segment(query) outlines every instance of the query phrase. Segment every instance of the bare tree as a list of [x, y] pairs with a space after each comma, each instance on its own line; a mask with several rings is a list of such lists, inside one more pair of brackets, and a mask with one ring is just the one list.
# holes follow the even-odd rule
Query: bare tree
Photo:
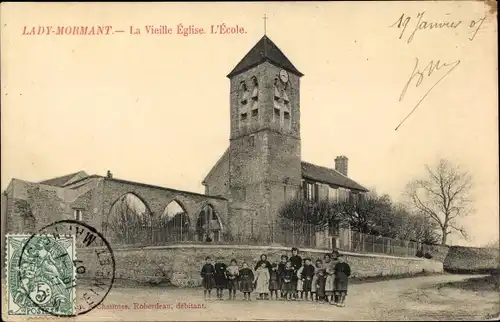
[[457, 219], [467, 215], [472, 212], [472, 202], [470, 195], [472, 184], [472, 176], [467, 172], [462, 170], [445, 159], [441, 159], [436, 167], [432, 168], [426, 165], [427, 174], [425, 179], [420, 179], [412, 181], [406, 186], [406, 193], [416, 210], [429, 218], [436, 223], [440, 230], [441, 234], [441, 244], [446, 246], [447, 237], [451, 232], [456, 231], [460, 232], [464, 238], [468, 238], [467, 234], [464, 228], [458, 225]]

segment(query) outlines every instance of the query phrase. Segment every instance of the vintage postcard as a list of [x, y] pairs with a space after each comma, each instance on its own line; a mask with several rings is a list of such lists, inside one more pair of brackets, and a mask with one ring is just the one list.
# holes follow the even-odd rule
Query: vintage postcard
[[25, 3], [5, 2], [1, 4], [1, 190], [2, 320], [10, 321], [40, 320], [51, 321], [390, 320], [492, 320], [500, 318], [497, 2], [493, 1], [326, 1], [293, 2], [121, 3]]

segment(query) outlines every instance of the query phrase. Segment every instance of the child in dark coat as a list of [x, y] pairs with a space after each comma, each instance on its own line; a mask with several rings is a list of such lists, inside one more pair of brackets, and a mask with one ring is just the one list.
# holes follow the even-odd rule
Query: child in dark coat
[[338, 297], [338, 306], [345, 307], [344, 302], [347, 295], [348, 279], [351, 274], [351, 269], [349, 265], [345, 261], [344, 257], [341, 253], [338, 257], [339, 262], [335, 266], [335, 292]]
[[217, 260], [216, 264], [214, 265], [215, 273], [214, 277], [215, 281], [215, 285], [217, 293], [217, 299], [222, 301], [223, 297], [223, 291], [227, 286], [227, 278], [226, 274], [227, 266], [226, 264], [222, 262], [222, 257], [218, 257]]
[[281, 256], [281, 261], [278, 265], [278, 278], [280, 293], [282, 300], [284, 297], [284, 293], [282, 289], [283, 280], [282, 279], [283, 273], [285, 270], [286, 264], [288, 260], [288, 256], [284, 255]]
[[207, 299], [207, 293], [209, 299], [211, 296], [211, 291], [215, 284], [214, 277], [215, 269], [213, 265], [212, 264], [211, 259], [210, 257], [206, 257], [205, 261], [206, 261], [201, 270], [202, 285], [204, 288], [204, 298]]
[[283, 272], [281, 277], [282, 279], [282, 290], [284, 295], [284, 299], [286, 299], [291, 300], [293, 295], [295, 291], [294, 278], [295, 280], [296, 273], [290, 261], [288, 261]]
[[294, 285], [293, 298], [297, 300], [297, 286], [298, 280], [297, 273], [300, 268], [302, 265], [303, 260], [302, 259], [299, 255], [299, 249], [294, 247], [291, 251], [292, 251], [292, 255], [289, 260], [291, 263], [294, 269], [295, 273], [294, 277], [292, 281]]
[[[312, 282], [315, 272], [315, 268], [311, 263], [311, 259], [306, 257], [305, 262], [305, 263], [302, 269], [301, 276], [303, 287], [303, 292], [305, 293], [305, 297], [306, 301], [308, 301], [309, 295], [312, 289]], [[312, 294], [311, 296], [311, 301], [312, 299]]]
[[245, 261], [242, 265], [242, 269], [239, 271], [240, 281], [240, 291], [243, 292], [244, 296], [244, 300], [246, 300], [250, 301], [251, 299], [250, 294], [253, 290], [254, 275], [253, 271], [249, 268], [247, 263]]
[[270, 274], [269, 288], [271, 299], [273, 298], [273, 293], [275, 296], [275, 300], [278, 300], [278, 291], [280, 288], [279, 281], [280, 277], [278, 271], [278, 266], [275, 262], [274, 264], [273, 262], [272, 267]]

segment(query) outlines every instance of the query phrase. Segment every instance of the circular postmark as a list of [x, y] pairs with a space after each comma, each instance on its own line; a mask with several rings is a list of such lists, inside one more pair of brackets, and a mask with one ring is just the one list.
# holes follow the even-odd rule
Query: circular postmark
[[85, 223], [74, 220], [60, 220], [45, 226], [34, 234], [28, 237], [24, 243], [17, 262], [16, 301], [26, 309], [27, 314], [34, 314], [39, 313], [62, 317], [72, 317], [87, 313], [102, 303], [112, 288], [115, 277], [115, 259], [109, 243], [95, 228]]

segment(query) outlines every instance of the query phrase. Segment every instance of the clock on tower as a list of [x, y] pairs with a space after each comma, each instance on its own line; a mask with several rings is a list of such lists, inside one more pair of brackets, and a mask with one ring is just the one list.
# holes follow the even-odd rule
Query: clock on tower
[[288, 81], [288, 74], [286, 70], [282, 69], [281, 69], [279, 74], [280, 78], [283, 83], [287, 83]]

